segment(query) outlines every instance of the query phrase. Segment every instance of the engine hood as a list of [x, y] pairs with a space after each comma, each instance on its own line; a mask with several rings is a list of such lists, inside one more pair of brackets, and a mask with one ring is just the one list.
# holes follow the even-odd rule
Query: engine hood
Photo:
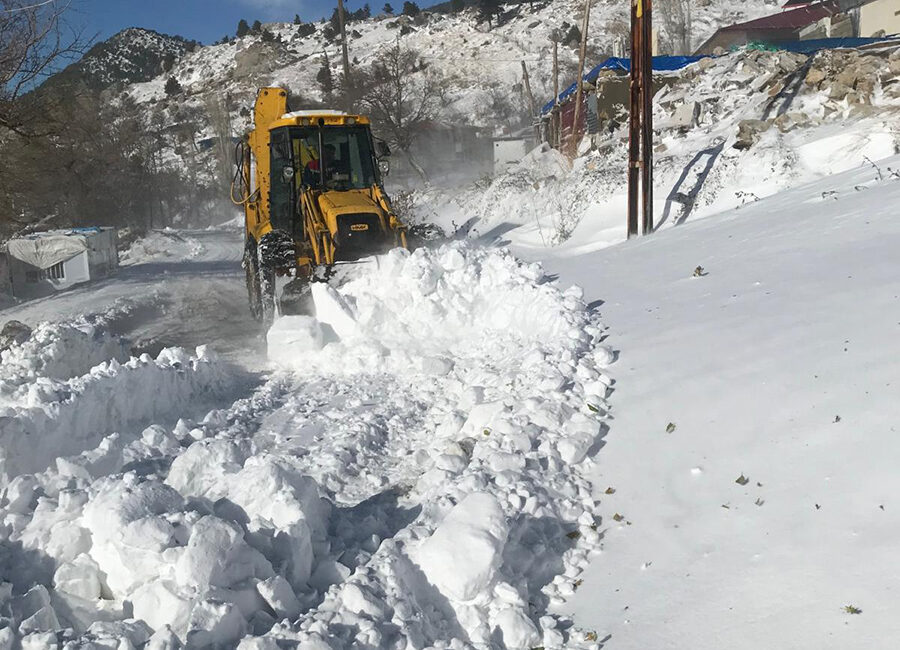
[[367, 213], [382, 216], [383, 212], [376, 202], [372, 199], [369, 190], [351, 190], [347, 191], [328, 191], [321, 194], [318, 198], [319, 207], [323, 213], [336, 217], [345, 214]]

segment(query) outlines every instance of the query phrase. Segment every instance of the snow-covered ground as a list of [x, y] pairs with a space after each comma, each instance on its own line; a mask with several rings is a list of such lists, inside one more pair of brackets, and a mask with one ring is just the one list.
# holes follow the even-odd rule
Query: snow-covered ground
[[[590, 479], [603, 495], [603, 553], [593, 561], [574, 600], [560, 609], [607, 640], [603, 648], [892, 648], [899, 637], [896, 542], [900, 529], [897, 477], [900, 359], [900, 225], [895, 217], [900, 179], [877, 180], [877, 171], [867, 165], [720, 215], [585, 256], [559, 255], [545, 264], [563, 280], [586, 286], [586, 301], [599, 300], [612, 345], [622, 355], [615, 367], [614, 422]], [[879, 161], [882, 170], [900, 165], [900, 157]]]

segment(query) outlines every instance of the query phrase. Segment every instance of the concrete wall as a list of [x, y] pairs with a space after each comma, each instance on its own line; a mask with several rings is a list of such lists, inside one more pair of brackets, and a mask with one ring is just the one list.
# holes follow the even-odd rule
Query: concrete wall
[[12, 288], [9, 265], [9, 259], [5, 250], [0, 250], [0, 294], [12, 295]]
[[900, 3], [896, 0], [877, 0], [868, 4], [863, 5], [859, 10], [859, 28], [861, 37], [870, 37], [882, 32], [887, 35], [900, 33]]

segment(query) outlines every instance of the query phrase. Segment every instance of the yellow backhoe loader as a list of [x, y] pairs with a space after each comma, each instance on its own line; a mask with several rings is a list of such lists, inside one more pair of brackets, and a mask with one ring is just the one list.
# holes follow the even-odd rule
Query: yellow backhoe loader
[[277, 310], [298, 314], [310, 309], [308, 283], [317, 280], [329, 280], [337, 266], [396, 247], [407, 247], [405, 226], [395, 215], [381, 182], [390, 152], [386, 144], [373, 138], [369, 120], [364, 116], [326, 110], [290, 112], [286, 89], [269, 87], [258, 91], [254, 109], [254, 128], [237, 144], [235, 177], [232, 187], [232, 200], [245, 208], [245, 247], [243, 259], [251, 311], [255, 318], [269, 323]]

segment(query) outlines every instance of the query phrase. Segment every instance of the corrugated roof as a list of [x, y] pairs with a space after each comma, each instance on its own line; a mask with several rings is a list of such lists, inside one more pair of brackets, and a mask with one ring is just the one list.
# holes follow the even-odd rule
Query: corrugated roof
[[754, 20], [725, 27], [721, 31], [772, 30], [800, 29], [829, 16], [839, 13], [839, 9], [836, 3], [830, 0], [818, 4], [787, 10], [780, 13]]

